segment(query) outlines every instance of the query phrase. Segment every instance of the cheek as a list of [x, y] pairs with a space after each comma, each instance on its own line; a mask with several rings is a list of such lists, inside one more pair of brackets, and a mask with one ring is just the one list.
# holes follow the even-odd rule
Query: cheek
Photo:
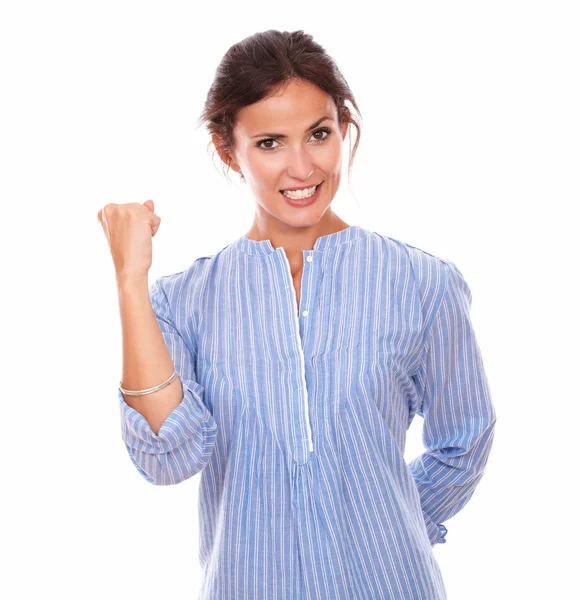
[[280, 168], [277, 167], [272, 160], [266, 160], [258, 156], [253, 156], [248, 160], [246, 168], [253, 182], [257, 189], [270, 190], [275, 183], [280, 179]]
[[322, 158], [324, 161], [324, 165], [322, 165], [326, 172], [330, 174], [336, 174], [340, 173], [342, 165], [342, 148], [341, 144], [336, 143], [329, 146], [328, 150]]
[[280, 171], [282, 167], [280, 160], [276, 160], [271, 157], [259, 156], [254, 156], [250, 165], [252, 172], [256, 174], [257, 177], [267, 182], [272, 179], [277, 179], [280, 175]]

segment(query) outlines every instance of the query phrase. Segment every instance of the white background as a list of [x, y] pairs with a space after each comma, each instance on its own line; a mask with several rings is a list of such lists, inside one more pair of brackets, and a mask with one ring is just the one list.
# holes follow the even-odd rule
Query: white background
[[[194, 128], [219, 61], [232, 44], [263, 29], [306, 30], [334, 57], [353, 91], [362, 113], [362, 135], [350, 183], [347, 176], [349, 134], [345, 140], [343, 182], [332, 207], [346, 221], [391, 236], [456, 262], [473, 293], [472, 316], [497, 409], [496, 437], [485, 475], [467, 506], [447, 523], [447, 543], [434, 547], [450, 600], [579, 597], [579, 433], [579, 221], [572, 218], [581, 198], [580, 21], [577, 3], [555, 1], [356, 3], [266, 3], [116, 2], [6, 2], [0, 11], [0, 160], [2, 288], [2, 479], [4, 560], [0, 594], [5, 598], [92, 598], [195, 599], [201, 574], [198, 564], [197, 509], [198, 476], [177, 486], [158, 487], [148, 484], [133, 467], [121, 440], [117, 388], [121, 374], [121, 333], [113, 262], [96, 212], [107, 203], [153, 201], [163, 224], [155, 237], [151, 279], [186, 268], [199, 256], [215, 253], [251, 228], [254, 201], [234, 171], [226, 181], [217, 154], [212, 162], [206, 131]], [[422, 452], [420, 416], [409, 429], [407, 460]]]

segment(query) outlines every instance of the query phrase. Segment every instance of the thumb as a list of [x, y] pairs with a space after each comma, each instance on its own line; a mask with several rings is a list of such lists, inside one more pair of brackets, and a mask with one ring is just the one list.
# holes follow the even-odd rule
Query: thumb
[[148, 200], [143, 203], [144, 207], [145, 206], [152, 212], [154, 212], [154, 201], [152, 200]]

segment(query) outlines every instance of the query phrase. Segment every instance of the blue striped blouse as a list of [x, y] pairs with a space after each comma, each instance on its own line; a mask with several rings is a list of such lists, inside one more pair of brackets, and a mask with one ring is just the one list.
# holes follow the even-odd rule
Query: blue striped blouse
[[[213, 255], [198, 258], [186, 270], [158, 278], [149, 288], [151, 302], [184, 389], [183, 401], [167, 418], [156, 436], [143, 416], [128, 405], [119, 389], [122, 437], [134, 466], [147, 481], [156, 485], [174, 485], [199, 473], [199, 557], [204, 576], [198, 600], [293, 600], [446, 599], [446, 591], [432, 547], [443, 542], [448, 529], [442, 524], [467, 504], [483, 474], [493, 439], [496, 418], [478, 344], [469, 316], [472, 299], [469, 287], [454, 263], [387, 236], [355, 225], [317, 239], [312, 250], [304, 250], [299, 310], [285, 249], [273, 247], [269, 240], [257, 241], [242, 236]], [[416, 413], [423, 418], [422, 438], [426, 451], [409, 463], [404, 460], [406, 433]]]

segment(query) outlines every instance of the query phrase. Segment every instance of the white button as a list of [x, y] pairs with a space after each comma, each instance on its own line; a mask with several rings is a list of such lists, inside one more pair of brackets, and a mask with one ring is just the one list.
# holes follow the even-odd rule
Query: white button
[[312, 262], [313, 258], [312, 255], [308, 255], [306, 259], [308, 262]]
[[303, 311], [302, 315], [306, 317], [308, 315], [308, 311], [306, 310], [304, 311]]

